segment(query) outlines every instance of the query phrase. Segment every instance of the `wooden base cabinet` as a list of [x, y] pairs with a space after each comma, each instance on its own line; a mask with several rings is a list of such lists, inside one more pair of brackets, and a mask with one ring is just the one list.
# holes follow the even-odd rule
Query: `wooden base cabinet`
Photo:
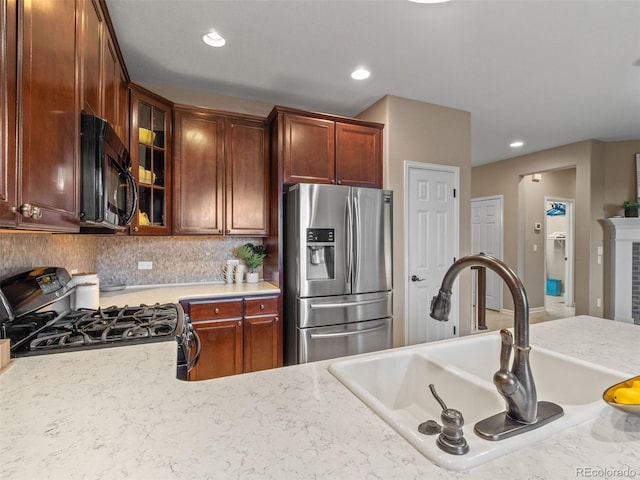
[[282, 366], [282, 323], [277, 313], [278, 295], [259, 297], [231, 298], [185, 301], [181, 303], [184, 310], [190, 317], [196, 331], [200, 338], [202, 347], [200, 357], [195, 367], [189, 374], [189, 380], [203, 380], [273, 368]]
[[277, 312], [277, 295], [272, 297], [250, 298], [245, 299], [244, 334], [244, 372], [252, 372], [282, 366], [283, 362], [282, 356], [283, 352], [282, 345], [282, 324]]

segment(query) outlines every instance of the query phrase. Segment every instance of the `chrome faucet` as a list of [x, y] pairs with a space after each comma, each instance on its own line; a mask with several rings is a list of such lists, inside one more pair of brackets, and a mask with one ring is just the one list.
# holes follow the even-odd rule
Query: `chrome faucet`
[[[431, 317], [440, 321], [447, 321], [451, 306], [451, 292], [453, 283], [461, 271], [467, 267], [478, 266], [488, 268], [498, 274], [507, 285], [513, 298], [514, 308], [514, 325], [515, 341], [510, 331], [505, 329], [500, 331], [501, 339], [500, 368], [493, 376], [493, 382], [506, 404], [506, 411], [483, 420], [474, 426], [476, 433], [485, 438], [492, 440], [502, 439], [542, 425], [562, 415], [562, 408], [549, 402], [538, 402], [536, 389], [531, 370], [529, 355], [530, 351], [529, 338], [529, 311], [527, 295], [524, 286], [519, 278], [511, 268], [497, 258], [483, 254], [464, 256], [453, 264], [446, 273], [437, 296], [433, 298], [431, 305]], [[512, 366], [508, 368], [513, 349], [515, 351]]]

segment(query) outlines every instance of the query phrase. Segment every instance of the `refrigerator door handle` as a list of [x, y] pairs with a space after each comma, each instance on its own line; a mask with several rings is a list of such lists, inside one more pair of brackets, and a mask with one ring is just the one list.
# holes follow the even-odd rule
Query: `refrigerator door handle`
[[353, 286], [357, 285], [358, 279], [360, 256], [361, 247], [360, 222], [360, 211], [357, 197], [353, 196], [353, 218], [352, 222], [353, 234], [353, 258], [354, 256], [353, 265]]
[[352, 255], [353, 251], [353, 234], [352, 230], [353, 220], [353, 214], [350, 201], [350, 197], [346, 197], [346, 222], [345, 229], [346, 233], [345, 237], [346, 247], [345, 245], [346, 253], [345, 257], [346, 263], [345, 278], [348, 285], [349, 293], [351, 290], [352, 273], [353, 261]]
[[365, 333], [369, 333], [380, 330], [387, 329], [388, 325], [387, 324], [375, 327], [369, 329], [359, 330], [344, 332], [331, 333], [321, 334], [311, 334], [309, 338], [314, 339], [331, 338], [342, 337], [365, 334]]
[[331, 303], [311, 304], [309, 305], [309, 309], [313, 310], [324, 309], [340, 308], [347, 307], [354, 307], [386, 302], [389, 300], [385, 297], [371, 300], [367, 300], [350, 302]]

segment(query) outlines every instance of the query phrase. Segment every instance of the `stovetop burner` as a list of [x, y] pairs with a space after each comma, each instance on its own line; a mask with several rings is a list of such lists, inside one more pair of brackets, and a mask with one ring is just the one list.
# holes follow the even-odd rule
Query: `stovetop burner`
[[143, 343], [173, 339], [180, 328], [176, 304], [157, 304], [152, 306], [146, 305], [118, 307], [110, 307], [96, 310], [82, 309], [59, 314], [55, 312], [32, 313], [3, 326], [3, 337], [12, 339], [11, 356], [23, 356], [69, 350], [113, 346], [131, 343]]

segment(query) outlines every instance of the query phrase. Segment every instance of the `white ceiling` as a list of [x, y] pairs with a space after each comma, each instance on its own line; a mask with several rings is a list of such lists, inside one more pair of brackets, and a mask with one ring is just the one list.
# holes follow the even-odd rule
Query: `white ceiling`
[[[471, 112], [472, 164], [477, 165], [591, 138], [606, 141], [640, 139], [640, 0], [456, 0], [440, 5], [426, 5], [396, 0], [106, 0], [116, 32], [132, 80], [183, 87], [281, 105], [348, 116], [355, 116], [387, 93]], [[208, 48], [200, 37], [214, 28], [228, 40], [224, 48]], [[360, 82], [350, 79], [350, 72], [359, 65], [371, 69], [371, 78]], [[508, 146], [515, 139], [524, 139], [526, 145], [516, 151]]]

